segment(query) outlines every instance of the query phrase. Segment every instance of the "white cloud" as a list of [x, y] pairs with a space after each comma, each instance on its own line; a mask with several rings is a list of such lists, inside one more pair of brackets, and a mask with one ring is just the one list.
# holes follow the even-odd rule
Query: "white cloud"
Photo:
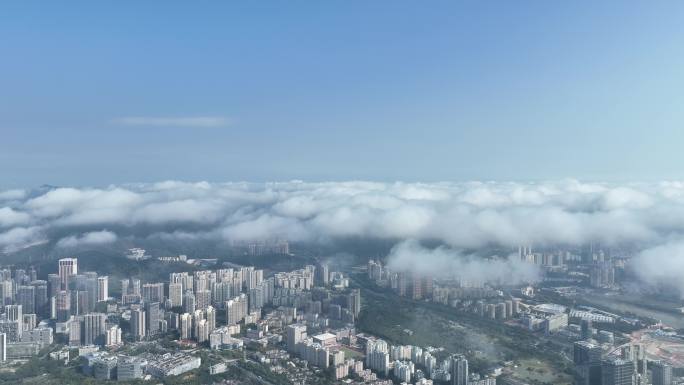
[[108, 244], [116, 241], [118, 235], [109, 231], [104, 230], [100, 231], [97, 231], [85, 233], [79, 236], [69, 236], [61, 239], [57, 242], [56, 246], [60, 248], [73, 248], [81, 246], [90, 246]]
[[172, 126], [183, 127], [223, 127], [229, 125], [230, 121], [228, 118], [220, 116], [204, 116], [182, 117], [157, 117], [134, 116], [130, 117], [124, 117], [116, 119], [115, 123], [124, 125], [137, 126], [155, 126], [168, 127]]
[[540, 277], [540, 272], [536, 265], [520, 262], [518, 258], [508, 257], [503, 258], [495, 256], [484, 258], [477, 256], [465, 255], [458, 251], [443, 247], [431, 249], [425, 247], [413, 240], [407, 240], [398, 244], [392, 249], [388, 258], [388, 267], [393, 271], [408, 271], [440, 278], [458, 279], [464, 282], [474, 283], [493, 282], [505, 282], [509, 284], [516, 284], [537, 281]]
[[684, 275], [684, 241], [680, 240], [674, 240], [664, 244], [643, 250], [635, 260], [634, 271], [641, 280], [655, 286], [662, 284], [669, 285], [679, 289], [682, 296], [684, 299], [684, 280], [681, 279]]
[[0, 250], [7, 251], [12, 251], [31, 244], [34, 244], [45, 241], [45, 237], [42, 230], [39, 226], [33, 226], [31, 227], [14, 227], [4, 232], [0, 232]]
[[20, 225], [24, 225], [30, 222], [30, 215], [24, 212], [17, 211], [9, 207], [0, 207], [0, 228], [7, 227], [12, 227]]
[[572, 179], [554, 182], [522, 183], [471, 182], [465, 183], [381, 183], [360, 181], [309, 183], [298, 181], [258, 184], [167, 181], [149, 184], [135, 184], [97, 188], [56, 188], [37, 196], [15, 193], [9, 194], [14, 200], [0, 209], [0, 247], [19, 247], [55, 234], [67, 237], [61, 245], [89, 241], [83, 234], [109, 228], [143, 237], [155, 237], [164, 239], [228, 241], [279, 237], [302, 241], [321, 242], [349, 237], [386, 240], [399, 242], [406, 239], [438, 241], [455, 250], [495, 245], [514, 248], [521, 244], [544, 245], [574, 245], [597, 242], [607, 245], [635, 244], [643, 248], [655, 247], [676, 239], [684, 239], [684, 182], [637, 184], [583, 183]]

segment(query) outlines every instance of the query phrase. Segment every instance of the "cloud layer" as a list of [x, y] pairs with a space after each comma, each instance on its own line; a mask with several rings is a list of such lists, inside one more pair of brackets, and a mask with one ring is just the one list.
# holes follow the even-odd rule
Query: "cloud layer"
[[0, 249], [14, 249], [48, 239], [62, 246], [92, 244], [96, 239], [114, 241], [124, 233], [130, 236], [166, 239], [227, 241], [284, 238], [294, 241], [323, 242], [353, 238], [388, 240], [397, 243], [407, 239], [435, 241], [455, 249], [471, 249], [491, 245], [515, 247], [521, 244], [546, 245], [577, 245], [598, 241], [606, 245], [635, 245], [643, 249], [666, 245], [684, 238], [684, 183], [622, 184], [589, 183], [568, 180], [553, 182], [527, 183], [402, 183], [346, 182], [308, 183], [296, 181], [281, 183], [188, 183], [173, 181], [92, 188], [56, 188], [44, 191], [0, 190]]

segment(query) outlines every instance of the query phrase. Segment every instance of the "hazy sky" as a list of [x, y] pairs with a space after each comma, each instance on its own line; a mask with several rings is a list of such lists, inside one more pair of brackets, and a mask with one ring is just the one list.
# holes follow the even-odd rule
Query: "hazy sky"
[[350, 179], [426, 181], [488, 179], [522, 180], [572, 177], [597, 180], [681, 179], [684, 163], [684, 1], [576, 1], [455, 1], [161, 2], [33, 2], [21, 0], [0, 3], [0, 187], [31, 186], [42, 184], [85, 185], [177, 179], [192, 180], [345, 180]]

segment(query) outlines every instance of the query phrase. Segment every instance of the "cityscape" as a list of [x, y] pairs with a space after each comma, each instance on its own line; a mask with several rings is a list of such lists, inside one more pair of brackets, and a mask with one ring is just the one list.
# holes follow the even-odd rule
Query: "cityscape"
[[0, 8], [0, 385], [684, 385], [684, 0], [639, 1], [429, 0], [90, 1], [2, 0]]
[[[24, 378], [47, 376], [57, 383], [98, 383], [106, 380], [126, 383], [307, 384], [435, 384], [472, 385], [564, 383], [589, 384], [675, 384], [684, 381], [684, 341], [680, 325], [658, 319], [658, 314], [669, 314], [671, 319], [681, 322], [680, 309], [665, 309], [663, 300], [639, 304], [648, 294], [629, 294], [631, 254], [621, 250], [603, 250], [600, 245], [535, 250], [532, 246], [520, 246], [513, 254], [514, 263], [539, 269], [540, 279], [528, 282], [478, 281], [459, 276], [435, 276], [416, 270], [396, 270], [385, 263], [386, 258], [369, 258], [365, 263], [351, 264], [296, 255], [297, 248], [282, 240], [236, 243], [232, 250], [247, 259], [263, 257], [301, 261], [302, 265], [287, 271], [259, 268], [213, 258], [155, 256], [140, 248], [132, 248], [117, 258], [116, 264], [144, 264], [158, 270], [153, 273], [159, 281], [121, 275], [122, 269], [86, 271], [75, 256], [7, 266], [0, 270], [3, 313], [0, 322], [1, 380], [9, 383]], [[409, 308], [416, 310], [411, 319], [401, 315]], [[620, 303], [630, 304], [629, 311], [613, 305]]]

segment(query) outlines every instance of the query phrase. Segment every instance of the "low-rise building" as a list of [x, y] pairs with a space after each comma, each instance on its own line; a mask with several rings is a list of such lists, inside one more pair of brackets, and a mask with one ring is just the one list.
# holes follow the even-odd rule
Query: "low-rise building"
[[124, 381], [138, 379], [143, 378], [142, 361], [136, 358], [129, 357], [119, 359], [117, 367], [117, 380]]
[[165, 354], [155, 361], [150, 362], [147, 366], [146, 371], [153, 376], [160, 378], [172, 375], [179, 375], [186, 372], [200, 367], [201, 363], [200, 357], [192, 356], [183, 353], [169, 354], [171, 353]]

